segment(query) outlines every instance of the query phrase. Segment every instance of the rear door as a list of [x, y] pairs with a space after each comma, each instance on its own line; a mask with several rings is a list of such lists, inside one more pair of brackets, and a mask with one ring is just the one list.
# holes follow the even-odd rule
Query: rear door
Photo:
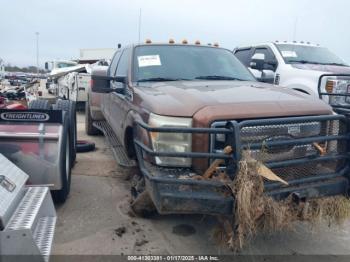
[[[121, 142], [123, 132], [124, 124], [124, 120], [128, 111], [130, 107], [129, 103], [132, 99], [132, 94], [128, 87], [126, 83], [117, 82], [115, 81], [111, 81], [111, 88], [117, 90], [110, 93], [110, 114], [111, 119], [110, 123], [114, 131], [118, 138]], [[128, 75], [128, 71], [131, 59], [130, 60], [131, 52], [132, 48], [125, 48], [120, 57], [115, 74], [116, 77], [124, 77], [127, 79]]]
[[[110, 115], [111, 93], [107, 93], [109, 94], [103, 94], [101, 100], [101, 108], [103, 113], [105, 117], [109, 123], [111, 122]], [[115, 54], [112, 60], [107, 73], [108, 76], [114, 76], [116, 72], [117, 64], [118, 64], [121, 53], [121, 50], [118, 50]]]

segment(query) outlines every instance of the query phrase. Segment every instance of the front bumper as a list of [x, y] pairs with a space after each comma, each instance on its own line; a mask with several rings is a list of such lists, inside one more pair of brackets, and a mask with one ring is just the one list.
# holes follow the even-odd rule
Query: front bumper
[[[232, 156], [217, 152], [212, 153], [192, 152], [183, 153], [165, 152], [156, 152], [135, 138], [136, 151], [141, 171], [145, 178], [146, 188], [160, 214], [180, 213], [184, 214], [232, 214], [234, 210], [234, 196], [229, 186], [217, 180], [197, 180], [190, 178], [195, 176], [194, 171], [189, 168], [164, 168], [156, 166], [144, 160], [146, 155], [155, 156], [224, 159], [226, 171], [233, 180], [237, 169], [238, 163], [241, 159], [242, 150], [247, 149], [262, 148], [262, 144], [256, 143], [248, 145], [243, 143], [240, 137], [240, 130], [243, 126], [262, 125], [282, 123], [295, 123], [302, 121], [342, 121], [346, 126], [348, 121], [343, 115], [329, 115], [325, 116], [318, 116], [283, 118], [251, 120], [243, 121], [239, 123], [230, 120], [231, 125], [226, 128], [153, 128], [142, 122], [137, 123], [138, 127], [145, 129], [149, 132], [175, 132], [221, 134], [226, 134], [226, 145], [231, 145], [234, 150]], [[274, 161], [264, 163], [273, 170], [296, 166], [305, 166], [313, 162], [317, 168], [320, 163], [341, 161], [345, 163], [339, 170], [300, 176], [288, 176], [288, 186], [283, 186], [279, 183], [265, 182], [265, 193], [278, 200], [284, 199], [293, 193], [301, 198], [315, 198], [324, 196], [347, 195], [349, 190], [349, 158], [348, 151], [337, 154], [313, 156], [283, 161]], [[346, 130], [346, 134], [315, 136], [311, 137], [276, 141], [264, 142], [264, 146], [273, 146], [295, 144], [309, 144], [315, 142], [337, 141], [348, 144], [349, 136]]]

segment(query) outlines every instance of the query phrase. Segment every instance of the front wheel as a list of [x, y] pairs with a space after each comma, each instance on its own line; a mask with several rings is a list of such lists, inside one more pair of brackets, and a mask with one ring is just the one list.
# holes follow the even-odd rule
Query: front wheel
[[131, 183], [131, 196], [132, 194], [131, 208], [132, 210], [137, 216], [146, 218], [156, 214], [157, 213], [156, 208], [148, 192], [145, 187], [145, 181], [144, 176], [137, 174], [133, 176]]

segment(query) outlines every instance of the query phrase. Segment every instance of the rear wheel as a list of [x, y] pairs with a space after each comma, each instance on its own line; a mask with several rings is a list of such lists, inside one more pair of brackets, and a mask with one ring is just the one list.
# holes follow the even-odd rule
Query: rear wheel
[[59, 158], [59, 174], [61, 181], [62, 186], [60, 190], [56, 190], [52, 191], [52, 196], [55, 203], [64, 203], [68, 197], [70, 192], [71, 178], [71, 161], [70, 163], [71, 156], [70, 141], [70, 137], [68, 117], [65, 115], [65, 120], [63, 124], [63, 132], [60, 143], [60, 149], [61, 147]]
[[89, 101], [88, 100], [85, 104], [85, 130], [87, 135], [91, 135], [92, 136], [100, 134], [100, 130], [93, 126], [93, 120], [91, 116], [91, 111], [89, 103]]

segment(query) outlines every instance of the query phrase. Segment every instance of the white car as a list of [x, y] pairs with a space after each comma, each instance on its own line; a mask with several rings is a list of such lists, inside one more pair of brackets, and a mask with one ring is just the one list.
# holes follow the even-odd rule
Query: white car
[[350, 107], [350, 100], [347, 96], [348, 90], [350, 93], [350, 66], [326, 48], [306, 42], [281, 42], [277, 41], [244, 47], [235, 48], [233, 52], [236, 56], [253, 74], [259, 81], [275, 84], [286, 87], [319, 97], [328, 102], [334, 106]]

